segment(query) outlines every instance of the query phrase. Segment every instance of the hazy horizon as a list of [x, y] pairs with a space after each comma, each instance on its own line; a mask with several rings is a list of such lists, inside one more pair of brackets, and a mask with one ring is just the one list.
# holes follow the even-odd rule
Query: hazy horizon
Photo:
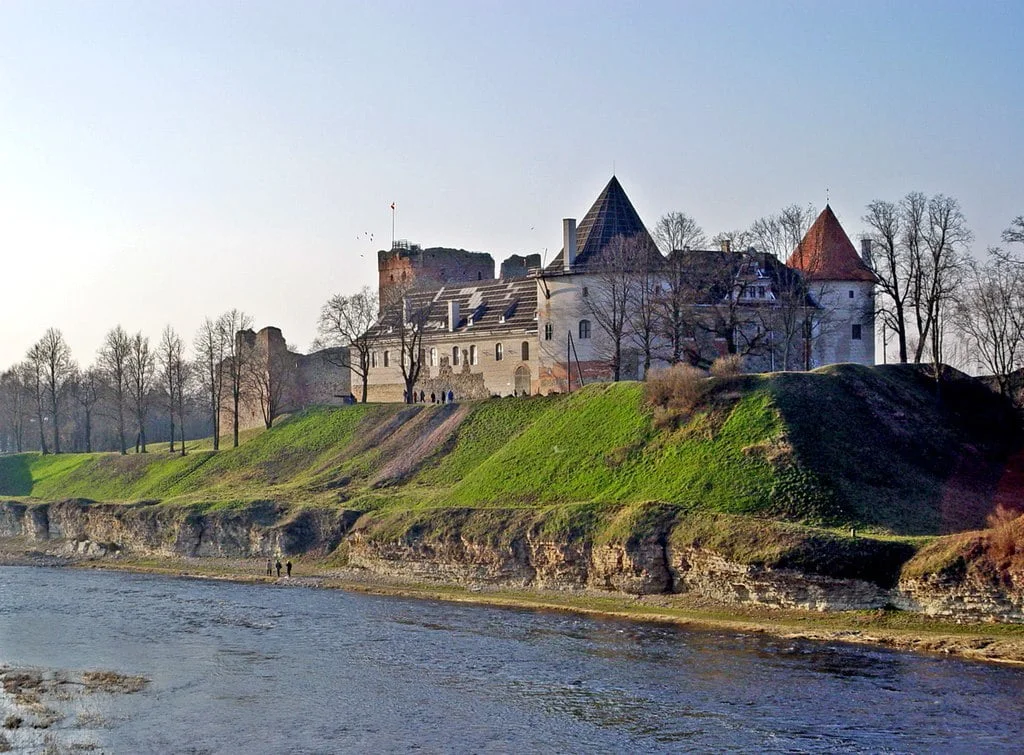
[[81, 365], [91, 364], [105, 332], [118, 323], [156, 339], [169, 322], [190, 342], [202, 319], [234, 307], [251, 314], [256, 328], [275, 324], [302, 351], [313, 341], [319, 307], [331, 294], [376, 285], [376, 250], [391, 246], [391, 202], [398, 204], [396, 236], [421, 244], [491, 252], [497, 265], [510, 254], [557, 254], [563, 217], [582, 217], [614, 171], [648, 227], [673, 209], [691, 214], [710, 235], [744, 226], [791, 203], [822, 208], [827, 198], [852, 239], [862, 232], [864, 206], [875, 198], [895, 200], [913, 190], [959, 198], [980, 256], [1024, 208], [1020, 179], [1024, 153], [1020, 138], [1023, 6], [1009, 3], [584, 3], [376, 3], [370, 6], [326, 2], [222, 4], [6, 2], [0, 5], [0, 244], [11, 286], [0, 341], [0, 370], [18, 361], [49, 326], [61, 327]]

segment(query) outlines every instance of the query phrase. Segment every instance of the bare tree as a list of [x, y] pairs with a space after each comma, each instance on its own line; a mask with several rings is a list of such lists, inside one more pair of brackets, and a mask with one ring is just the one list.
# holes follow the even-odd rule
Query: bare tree
[[74, 375], [76, 367], [71, 355], [71, 351], [59, 329], [49, 328], [41, 339], [30, 350], [27, 358], [34, 363], [34, 372], [41, 383], [41, 389], [45, 395], [47, 407], [53, 430], [53, 452], [60, 454], [60, 410], [64, 402], [66, 389], [69, 381]]
[[239, 447], [239, 407], [247, 375], [246, 365], [250, 350], [243, 347], [238, 335], [241, 331], [251, 328], [252, 320], [248, 315], [236, 308], [223, 313], [218, 320], [218, 326], [222, 332], [222, 338], [226, 348], [226, 357], [221, 369], [226, 370], [226, 384], [232, 415], [233, 447]]
[[4, 445], [4, 450], [10, 452], [12, 445], [15, 452], [20, 453], [24, 450], [24, 430], [30, 415], [30, 395], [22, 379], [24, 370], [16, 366], [0, 374], [0, 405], [2, 409], [4, 425], [6, 429], [7, 441]]
[[170, 425], [169, 452], [173, 454], [175, 450], [175, 422], [178, 397], [181, 387], [178, 383], [181, 375], [181, 366], [184, 361], [184, 342], [171, 325], [166, 325], [163, 331], [157, 354], [157, 360], [159, 368], [159, 379], [166, 403]]
[[977, 363], [994, 376], [1003, 395], [1011, 396], [1011, 374], [1024, 364], [1024, 268], [1019, 261], [996, 249], [991, 249], [986, 264], [970, 261], [956, 306], [956, 323]]
[[667, 255], [676, 250], [703, 247], [707, 242], [706, 237], [703, 230], [692, 217], [683, 212], [673, 211], [662, 216], [656, 224], [652, 234], [657, 245], [663, 254]]
[[938, 378], [943, 352], [946, 318], [955, 302], [956, 292], [963, 275], [967, 247], [973, 238], [956, 199], [942, 195], [936, 195], [929, 199], [927, 205], [927, 223], [923, 237], [927, 255], [925, 259], [925, 296], [923, 301], [926, 318], [923, 329], [920, 333], [922, 344], [927, 340], [930, 345], [932, 360]]
[[265, 427], [270, 430], [275, 418], [280, 414], [288, 392], [294, 386], [297, 373], [296, 357], [286, 348], [283, 350], [268, 348], [269, 341], [260, 340], [245, 360], [246, 380], [246, 390], [254, 396], [259, 404]]
[[155, 370], [155, 355], [150, 348], [149, 339], [138, 332], [131, 338], [129, 356], [127, 362], [130, 394], [137, 427], [136, 449], [142, 453], [147, 453], [145, 427], [150, 407], [150, 394], [152, 390]]
[[867, 212], [861, 219], [869, 226], [873, 251], [873, 268], [877, 278], [879, 288], [885, 301], [877, 310], [882, 317], [885, 326], [896, 333], [900, 363], [908, 362], [908, 327], [906, 311], [915, 269], [915, 260], [903, 242], [906, 217], [900, 204], [876, 199], [867, 206]]
[[[760, 251], [772, 254], [784, 261], [803, 239], [816, 217], [815, 209], [810, 206], [802, 208], [797, 204], [786, 206], [776, 214], [760, 218], [753, 223], [748, 234], [749, 245]], [[734, 245], [733, 250], [743, 251]]]
[[108, 332], [98, 353], [97, 365], [104, 375], [106, 384], [110, 389], [115, 408], [121, 455], [127, 454], [126, 425], [126, 411], [129, 392], [129, 375], [128, 364], [131, 348], [131, 339], [119, 324]]
[[1019, 243], [1024, 244], [1024, 215], [1016, 217], [1011, 223], [1010, 227], [1004, 230], [1002, 234], [1002, 240], [1006, 243]]
[[82, 412], [85, 449], [87, 453], [92, 453], [93, 417], [95, 408], [99, 402], [103, 391], [103, 377], [98, 367], [92, 367], [76, 375], [74, 389], [74, 399]]
[[636, 346], [643, 358], [642, 371], [643, 377], [649, 373], [658, 344], [661, 328], [660, 318], [662, 313], [660, 305], [660, 299], [663, 293], [664, 264], [655, 265], [650, 255], [643, 254], [638, 256], [633, 273], [634, 283], [630, 290], [627, 314], [629, 340]]
[[602, 251], [601, 264], [591, 273], [587, 296], [583, 299], [584, 305], [606, 337], [603, 344], [604, 354], [611, 366], [614, 380], [620, 381], [623, 369], [623, 348], [630, 334], [630, 317], [636, 297], [638, 282], [637, 271], [647, 263], [646, 259], [648, 250], [641, 236], [629, 238], [619, 236], [612, 239]]
[[410, 288], [394, 290], [384, 304], [379, 325], [382, 330], [382, 338], [394, 338], [399, 343], [400, 367], [404, 385], [404, 401], [412, 404], [415, 397], [414, 388], [420, 377], [424, 363], [423, 339], [430, 314], [432, 302], [430, 298], [422, 295], [418, 296]]
[[213, 450], [219, 450], [221, 431], [220, 418], [225, 380], [222, 367], [228, 348], [224, 332], [216, 321], [206, 317], [194, 339], [194, 349], [196, 353], [196, 363], [195, 370], [202, 388], [206, 404], [210, 412], [213, 431]]
[[49, 453], [49, 447], [47, 443], [45, 431], [45, 403], [46, 397], [44, 371], [44, 359], [36, 344], [29, 350], [26, 360], [20, 365], [22, 381], [28, 390], [35, 408], [35, 419], [38, 427], [40, 452], [45, 455]]
[[362, 383], [361, 400], [364, 404], [367, 400], [368, 378], [371, 361], [371, 354], [379, 333], [373, 328], [381, 308], [377, 294], [365, 286], [358, 292], [350, 296], [334, 295], [322, 306], [318, 327], [317, 347], [349, 347], [351, 356], [347, 363], [340, 359], [338, 366], [344, 367], [350, 364], [352, 372], [360, 378]]

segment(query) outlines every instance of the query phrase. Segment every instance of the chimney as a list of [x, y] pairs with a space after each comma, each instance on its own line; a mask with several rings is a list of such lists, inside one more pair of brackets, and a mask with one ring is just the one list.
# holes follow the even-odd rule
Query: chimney
[[577, 245], [576, 222], [574, 218], [563, 219], [563, 267], [565, 272], [571, 272], [572, 267], [575, 263], [577, 251]]
[[872, 242], [870, 238], [863, 238], [861, 241], [861, 257], [864, 264], [869, 268], [873, 269], [872, 254]]
[[457, 328], [459, 320], [459, 306], [457, 301], [451, 300], [448, 303], [448, 328], [449, 332], [454, 332]]
[[720, 245], [721, 251], [727, 253], [731, 252], [731, 240], [727, 238], [721, 240]]

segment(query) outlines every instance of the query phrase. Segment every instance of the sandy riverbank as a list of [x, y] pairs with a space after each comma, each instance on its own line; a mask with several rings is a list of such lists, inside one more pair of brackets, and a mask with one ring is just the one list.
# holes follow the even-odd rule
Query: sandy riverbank
[[1024, 624], [957, 624], [919, 614], [897, 611], [816, 612], [713, 604], [685, 595], [632, 596], [585, 591], [512, 590], [482, 586], [467, 587], [434, 583], [418, 583], [383, 577], [358, 570], [305, 559], [294, 559], [293, 578], [266, 576], [266, 559], [191, 558], [63, 558], [39, 552], [0, 550], [0, 565], [63, 566], [117, 570], [188, 578], [219, 579], [278, 587], [309, 587], [345, 590], [370, 594], [537, 610], [550, 610], [736, 632], [768, 634], [784, 638], [880, 645], [902, 650], [934, 653], [992, 662], [1024, 664]]

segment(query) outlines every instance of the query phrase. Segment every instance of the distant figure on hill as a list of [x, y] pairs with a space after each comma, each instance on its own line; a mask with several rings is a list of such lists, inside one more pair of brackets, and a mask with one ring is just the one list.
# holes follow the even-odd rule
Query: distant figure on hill
[[425, 393], [422, 389], [420, 392], [420, 403], [425, 403]]
[[432, 391], [431, 396], [431, 400], [432, 404], [436, 404], [437, 402], [436, 393]]
[[268, 576], [272, 576], [272, 563], [271, 559], [267, 559], [266, 564], [266, 575]]
[[448, 403], [453, 403], [454, 401], [454, 394], [453, 390], [450, 389], [448, 392]]
[[279, 578], [281, 574], [282, 565], [279, 559], [276, 562], [276, 567], [277, 577]]
[[287, 577], [289, 577], [290, 578], [292, 570], [292, 563], [289, 559], [286, 563], [286, 571]]

